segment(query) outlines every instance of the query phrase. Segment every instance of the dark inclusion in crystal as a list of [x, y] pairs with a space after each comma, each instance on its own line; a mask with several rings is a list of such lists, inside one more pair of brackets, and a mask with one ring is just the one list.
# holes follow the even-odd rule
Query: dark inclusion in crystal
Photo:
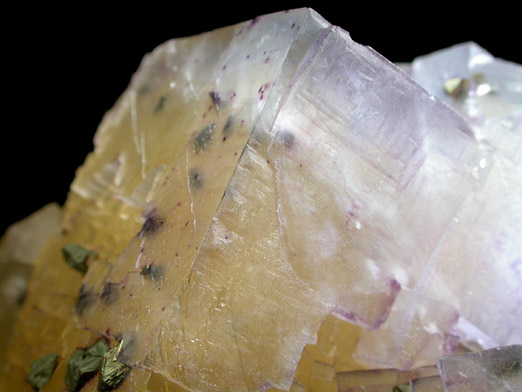
[[203, 151], [207, 148], [211, 141], [213, 136], [213, 132], [215, 128], [215, 124], [213, 123], [203, 128], [205, 129], [201, 130], [197, 136], [194, 141], [194, 152], [199, 153]]
[[150, 214], [146, 219], [139, 233], [139, 236], [142, 237], [155, 234], [160, 228], [163, 225], [164, 221], [157, 216], [153, 214]]
[[291, 149], [295, 144], [295, 135], [292, 133], [288, 131], [282, 131], [279, 136], [281, 145], [288, 149]]
[[160, 112], [165, 106], [166, 101], [167, 103], [167, 96], [168, 95], [164, 94], [160, 97], [159, 97], [158, 101], [154, 107], [154, 113]]
[[106, 282], [104, 285], [102, 292], [100, 296], [101, 300], [107, 305], [110, 305], [116, 302], [119, 297], [119, 293], [118, 288], [119, 284], [117, 283]]
[[216, 108], [217, 109], [219, 110], [219, 105], [221, 102], [221, 98], [219, 94], [213, 91], [210, 91], [209, 94], [212, 101]]
[[202, 188], [204, 184], [204, 179], [202, 173], [196, 168], [194, 168], [190, 170], [189, 175], [189, 184], [191, 189], [198, 190]]
[[155, 113], [161, 111], [164, 107], [167, 100], [167, 95], [162, 95], [159, 99], [154, 108], [154, 111]]
[[97, 295], [92, 287], [87, 287], [86, 284], [82, 284], [80, 288], [76, 303], [73, 310], [81, 317], [91, 306], [95, 303]]
[[162, 266], [150, 265], [147, 266], [142, 268], [140, 274], [146, 278], [152, 280], [158, 280], [162, 277], [164, 272]]

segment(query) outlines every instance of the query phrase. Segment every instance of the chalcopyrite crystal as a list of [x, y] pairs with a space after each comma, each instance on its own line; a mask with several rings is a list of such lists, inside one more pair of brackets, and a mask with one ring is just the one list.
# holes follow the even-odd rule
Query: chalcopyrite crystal
[[[453, 326], [461, 312], [469, 325], [500, 343], [521, 337], [511, 317], [504, 333], [477, 317], [473, 295], [456, 304], [441, 295], [427, 298], [435, 269], [450, 268], [438, 257], [442, 249], [455, 250], [448, 237], [485, 181], [483, 160], [490, 169], [489, 152], [466, 119], [435, 98], [373, 50], [353, 42], [347, 32], [328, 23], [311, 9], [301, 9], [264, 16], [198, 36], [168, 41], [146, 56], [127, 90], [103, 120], [95, 136], [95, 148], [78, 171], [65, 206], [61, 234], [53, 236], [38, 258], [2, 372], [1, 387], [28, 391], [27, 370], [30, 363], [48, 353], [58, 353], [57, 368], [41, 390], [64, 390], [69, 358], [104, 339], [109, 349], [81, 389], [133, 391], [239, 391], [348, 389], [364, 366], [351, 358], [360, 334], [357, 358], [381, 366], [402, 359], [404, 333], [417, 311], [435, 328]], [[440, 342], [453, 349], [457, 339], [448, 328], [425, 346], [414, 340], [412, 352], [421, 352], [428, 365], [434, 365], [441, 353]], [[407, 382], [414, 376], [436, 377], [434, 367], [408, 371], [419, 362], [415, 356], [398, 365], [406, 370], [375, 386]], [[517, 306], [497, 303], [521, 279], [516, 277], [490, 300], [498, 306], [495, 320], [501, 320]], [[458, 285], [457, 277], [442, 269], [440, 276], [446, 286]], [[513, 240], [518, 231], [509, 231], [505, 243], [520, 257]], [[459, 80], [449, 82], [447, 90], [457, 95]], [[519, 178], [520, 165], [510, 161], [514, 177]], [[393, 321], [398, 309], [406, 312], [405, 320]], [[368, 342], [375, 337], [381, 360]], [[511, 182], [500, 173], [495, 182]], [[467, 261], [460, 274], [470, 273]]]

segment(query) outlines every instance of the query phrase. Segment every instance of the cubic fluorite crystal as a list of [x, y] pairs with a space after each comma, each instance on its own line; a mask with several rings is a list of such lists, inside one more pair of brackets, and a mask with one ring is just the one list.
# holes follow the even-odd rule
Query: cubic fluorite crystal
[[[30, 288], [15, 331], [2, 381], [11, 390], [24, 390], [27, 364], [51, 351], [62, 359], [44, 389], [63, 390], [68, 358], [104, 337], [112, 348], [104, 358], [101, 380], [86, 383], [85, 390], [116, 388], [123, 390], [257, 391], [270, 388], [330, 390], [335, 376], [340, 388], [355, 376], [341, 371], [363, 368], [351, 358], [362, 327], [363, 331], [357, 353], [364, 361], [408, 368], [424, 360], [433, 365], [443, 351], [452, 351], [456, 341], [452, 328], [463, 314], [467, 323], [489, 335], [490, 331], [474, 315], [476, 297], [469, 295], [456, 304], [450, 297], [461, 293], [440, 287], [460, 288], [458, 281], [443, 270], [448, 267], [440, 252], [454, 252], [460, 235], [472, 235], [465, 226], [458, 232], [456, 219], [476, 222], [477, 201], [484, 199], [485, 167], [492, 168], [490, 152], [465, 119], [432, 96], [376, 52], [353, 42], [345, 31], [331, 25], [312, 10], [302, 9], [265, 16], [199, 36], [169, 41], [146, 57], [128, 88], [102, 122], [95, 136], [95, 149], [77, 173], [65, 209], [62, 234], [53, 237], [37, 261]], [[520, 170], [511, 159], [490, 184], [494, 198], [497, 181], [520, 181]], [[72, 247], [89, 253], [80, 270], [68, 266], [61, 252]], [[415, 375], [432, 378], [432, 370], [403, 372], [392, 383], [410, 380]], [[517, 340], [518, 328], [510, 319], [506, 331], [497, 331], [507, 341]], [[491, 307], [504, 295], [512, 295], [513, 285], [507, 285], [491, 299]], [[499, 321], [519, 305], [495, 307]], [[106, 361], [117, 364], [119, 378], [107, 383], [112, 370]], [[437, 329], [422, 345], [425, 328]], [[506, 245], [521, 232], [509, 229]], [[485, 71], [482, 84], [496, 88]], [[436, 279], [439, 275], [450, 280], [442, 287]], [[459, 274], [470, 273], [468, 259]], [[317, 339], [317, 350], [303, 348]], [[516, 216], [520, 209], [516, 207], [504, 219]], [[491, 213], [502, 210], [492, 200]], [[515, 191], [506, 197], [519, 202]], [[300, 356], [303, 373], [296, 372]], [[469, 74], [448, 76], [469, 79]], [[506, 118], [494, 123], [503, 128]], [[515, 114], [513, 127], [521, 125]]]
[[[432, 93], [452, 106], [467, 118], [478, 141], [478, 151], [481, 156], [478, 165], [469, 169], [476, 180], [475, 186], [455, 213], [454, 221], [448, 226], [421, 279], [411, 290], [400, 293], [388, 320], [378, 332], [363, 332], [358, 351], [359, 357], [381, 364], [406, 368], [433, 363], [433, 358], [451, 350], [458, 340], [471, 347], [475, 344], [488, 348], [517, 343], [522, 341], [522, 213], [522, 154], [522, 66], [497, 59], [476, 44], [466, 43], [414, 60], [410, 75]], [[456, 96], [444, 90], [444, 80], [461, 79], [467, 86]]]

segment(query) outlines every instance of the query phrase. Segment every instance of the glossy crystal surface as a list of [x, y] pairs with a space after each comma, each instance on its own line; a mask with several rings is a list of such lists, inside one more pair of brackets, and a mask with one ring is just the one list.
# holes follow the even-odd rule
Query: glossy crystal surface
[[[270, 15], [194, 37], [169, 41], [147, 55], [126, 91], [103, 120], [95, 136], [95, 148], [77, 174], [67, 201], [61, 234], [54, 236], [39, 256], [1, 381], [12, 390], [27, 390], [26, 375], [28, 363], [51, 351], [60, 355], [56, 371], [43, 390], [63, 390], [68, 358], [78, 349], [89, 347], [103, 336], [110, 344], [111, 359], [132, 369], [114, 383], [122, 391], [199, 391], [288, 389], [333, 391], [364, 367], [352, 357], [361, 330], [403, 332], [386, 326], [404, 312], [398, 323], [418, 332], [410, 342], [412, 355], [404, 367], [413, 367], [425, 322], [453, 326], [459, 311], [441, 297], [424, 299], [441, 246], [456, 223], [454, 217], [483, 181], [477, 171], [485, 155], [468, 122], [429, 94], [376, 52], [352, 41], [347, 32], [331, 25], [312, 10], [303, 9]], [[89, 250], [85, 274], [64, 262], [62, 250], [69, 243]], [[421, 352], [432, 365], [440, 352], [440, 340], [453, 342], [452, 330], [445, 335], [431, 335]], [[394, 347], [399, 332], [381, 352], [384, 362], [404, 358]], [[370, 362], [374, 353], [364, 345], [372, 332], [363, 332], [358, 357]], [[83, 387], [89, 391], [108, 384], [97, 375]], [[417, 372], [390, 371], [408, 382]], [[430, 311], [417, 317], [420, 302]]]
[[[489, 348], [522, 342], [522, 291], [522, 176], [522, 66], [495, 58], [475, 43], [465, 43], [416, 59], [413, 63], [409, 74], [430, 92], [460, 112], [468, 121], [479, 144], [478, 149], [480, 157], [476, 165], [469, 168], [476, 181], [474, 186], [462, 205], [455, 211], [453, 220], [448, 226], [419, 281], [400, 293], [388, 320], [380, 330], [373, 332], [363, 332], [357, 352], [358, 357], [383, 365], [402, 368], [432, 364], [442, 353], [452, 353], [459, 341], [472, 349]], [[445, 81], [460, 78], [465, 86], [457, 94], [446, 91]]]

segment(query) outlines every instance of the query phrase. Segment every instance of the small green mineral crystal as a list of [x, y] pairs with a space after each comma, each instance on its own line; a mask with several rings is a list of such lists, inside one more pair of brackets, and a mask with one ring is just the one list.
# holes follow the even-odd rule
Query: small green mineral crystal
[[57, 358], [57, 354], [53, 353], [50, 353], [43, 356], [31, 363], [29, 372], [27, 380], [35, 390], [41, 389], [50, 379], [56, 367]]
[[101, 369], [101, 373], [98, 382], [98, 391], [104, 392], [107, 391], [111, 391], [117, 388], [124, 380], [131, 368], [122, 363], [118, 359], [118, 355], [123, 345], [123, 339], [119, 344], [105, 354]]
[[88, 257], [94, 253], [78, 245], [71, 243], [67, 243], [62, 249], [62, 254], [66, 263], [71, 267], [79, 271], [83, 274], [85, 274], [87, 270], [87, 264], [86, 264]]
[[92, 346], [88, 349], [77, 349], [72, 355], [69, 361], [65, 378], [65, 383], [71, 391], [77, 391], [90, 379], [98, 372], [102, 363], [105, 353], [107, 353], [109, 349], [108, 343], [104, 339], [100, 339]]

